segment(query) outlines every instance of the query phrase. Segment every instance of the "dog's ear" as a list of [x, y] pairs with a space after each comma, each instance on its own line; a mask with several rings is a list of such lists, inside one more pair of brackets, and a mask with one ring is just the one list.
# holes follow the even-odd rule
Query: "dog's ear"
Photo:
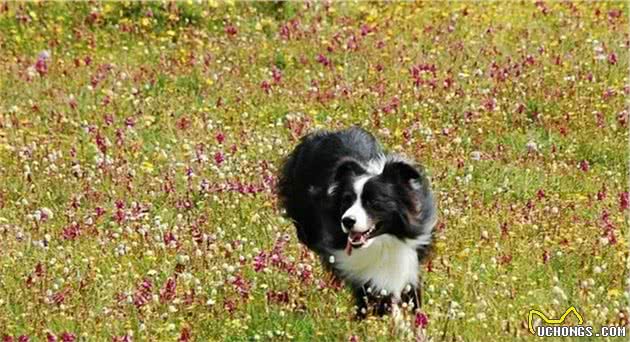
[[382, 174], [387, 181], [405, 186], [415, 190], [421, 188], [422, 178], [421, 172], [411, 164], [405, 161], [397, 161], [391, 161], [386, 163]]
[[339, 162], [335, 170], [335, 174], [334, 181], [336, 182], [340, 180], [349, 176], [357, 175], [366, 172], [359, 162], [354, 159], [350, 158], [345, 158]]
[[335, 166], [333, 178], [331, 181], [331, 185], [328, 187], [327, 192], [328, 196], [333, 196], [338, 187], [340, 182], [345, 178], [360, 174], [366, 172], [359, 162], [354, 159], [350, 158], [344, 158]]

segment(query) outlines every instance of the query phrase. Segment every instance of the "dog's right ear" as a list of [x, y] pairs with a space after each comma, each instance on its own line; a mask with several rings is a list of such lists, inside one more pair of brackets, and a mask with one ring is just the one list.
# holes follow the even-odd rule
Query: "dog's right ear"
[[340, 161], [336, 168], [334, 180], [337, 182], [344, 178], [351, 176], [360, 174], [366, 172], [359, 162], [354, 159], [350, 158], [345, 158]]

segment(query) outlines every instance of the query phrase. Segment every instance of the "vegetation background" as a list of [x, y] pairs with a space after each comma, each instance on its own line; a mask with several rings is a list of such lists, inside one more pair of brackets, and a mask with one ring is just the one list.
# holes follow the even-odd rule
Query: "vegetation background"
[[206, 341], [293, 340], [388, 341], [400, 338], [386, 318], [355, 322], [350, 294], [324, 274], [316, 258], [298, 244], [291, 223], [281, 217], [273, 191], [279, 162], [306, 132], [358, 124], [375, 133], [388, 149], [414, 157], [428, 168], [440, 206], [434, 253], [424, 265], [424, 308], [412, 321], [433, 341], [484, 341], [534, 339], [527, 330], [527, 312], [534, 307], [555, 318], [574, 305], [589, 325], [628, 325], [628, 109], [628, 2], [431, 2], [407, 3], [347, 2], [262, 3], [206, 2], [89, 2], [0, 2], [0, 336], [6, 341]]

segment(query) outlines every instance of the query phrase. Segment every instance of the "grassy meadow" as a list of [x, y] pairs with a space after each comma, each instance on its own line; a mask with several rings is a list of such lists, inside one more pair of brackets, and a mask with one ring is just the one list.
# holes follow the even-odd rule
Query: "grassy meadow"
[[537, 340], [528, 330], [527, 312], [536, 308], [554, 319], [574, 305], [588, 326], [629, 325], [628, 195], [628, 67], [630, 40], [627, 2], [431, 2], [409, 3], [350, 2], [262, 3], [208, 2], [42, 2], [22, 3], [1, 1], [0, 6], [0, 337], [5, 341], [391, 341], [403, 338], [386, 317], [356, 322], [350, 293], [324, 273], [316, 257], [298, 244], [292, 224], [281, 215], [274, 192], [279, 163], [303, 134], [319, 129], [335, 129], [357, 124], [373, 132], [387, 148], [421, 161], [430, 175], [440, 210], [433, 252], [423, 265], [424, 307], [412, 320], [419, 330], [417, 340], [448, 341]]

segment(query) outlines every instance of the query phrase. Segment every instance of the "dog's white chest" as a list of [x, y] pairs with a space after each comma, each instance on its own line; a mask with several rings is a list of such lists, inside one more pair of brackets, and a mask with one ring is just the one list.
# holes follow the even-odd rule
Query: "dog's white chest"
[[380, 291], [384, 290], [398, 298], [407, 285], [417, 286], [419, 279], [420, 266], [414, 245], [418, 245], [411, 241], [404, 242], [394, 236], [382, 235], [374, 239], [369, 247], [353, 250], [349, 257], [344, 251], [335, 251], [335, 267], [341, 272], [343, 276], [359, 284], [371, 283], [374, 291]]

